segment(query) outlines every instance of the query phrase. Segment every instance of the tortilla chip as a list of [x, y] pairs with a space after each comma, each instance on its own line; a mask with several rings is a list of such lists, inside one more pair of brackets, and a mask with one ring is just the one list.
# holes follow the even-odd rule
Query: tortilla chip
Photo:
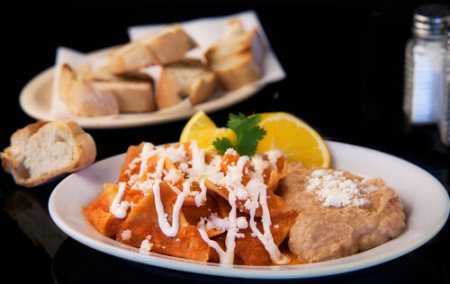
[[[197, 226], [189, 225], [180, 211], [180, 224], [178, 232], [175, 237], [167, 237], [161, 230], [158, 221], [158, 216], [156, 211], [154, 195], [151, 190], [139, 203], [131, 209], [126, 219], [121, 225], [117, 233], [116, 239], [121, 242], [139, 248], [143, 240], [151, 236], [150, 242], [153, 244], [152, 251], [163, 254], [206, 262], [209, 257], [209, 245], [203, 241], [198, 231]], [[176, 194], [167, 186], [163, 186], [164, 182], [161, 186], [161, 200], [164, 207], [164, 211], [168, 214], [170, 223], [174, 203], [176, 199]], [[128, 239], [122, 239], [122, 233], [126, 230], [130, 230], [132, 236]]]
[[116, 233], [119, 225], [123, 220], [116, 218], [113, 214], [109, 212], [109, 208], [117, 193], [118, 189], [117, 185], [113, 184], [104, 184], [103, 190], [101, 194], [94, 202], [90, 203], [87, 207], [83, 209], [83, 213], [91, 224], [102, 234], [109, 237], [113, 237]]

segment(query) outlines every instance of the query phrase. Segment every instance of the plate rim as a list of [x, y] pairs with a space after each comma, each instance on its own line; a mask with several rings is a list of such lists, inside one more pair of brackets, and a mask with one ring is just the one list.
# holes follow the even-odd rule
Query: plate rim
[[[50, 195], [48, 205], [50, 216], [57, 226], [72, 238], [85, 245], [101, 252], [145, 265], [149, 265], [178, 271], [208, 275], [212, 276], [233, 277], [252, 279], [302, 279], [334, 275], [350, 272], [367, 268], [391, 261], [413, 251], [426, 243], [439, 233], [446, 223], [449, 216], [450, 208], [450, 203], [447, 202], [443, 212], [447, 212], [431, 230], [417, 238], [405, 248], [391, 250], [388, 254], [384, 254], [358, 261], [356, 266], [354, 262], [337, 264], [316, 269], [308, 270], [303, 268], [320, 266], [325, 263], [329, 264], [333, 262], [338, 261], [343, 258], [328, 261], [309, 264], [303, 264], [283, 266], [252, 266], [252, 267], [240, 265], [223, 266], [213, 263], [201, 263], [189, 260], [153, 253], [149, 256], [145, 256], [138, 253], [136, 248], [128, 247], [125, 249], [120, 246], [126, 246], [110, 238], [114, 245], [105, 243], [85, 235], [66, 224], [62, 217], [57, 213], [54, 207], [55, 197], [61, 189], [63, 185], [73, 174], [67, 177], [58, 184]], [[439, 193], [449, 199], [448, 193], [443, 185], [432, 175], [420, 167], [402, 158], [373, 149], [356, 145], [334, 141], [327, 140], [326, 143], [332, 147], [354, 147], [377, 154], [400, 160], [401, 161], [431, 177], [440, 189]], [[109, 160], [117, 159], [126, 153], [122, 153], [100, 160], [95, 163], [108, 163]], [[302, 267], [301, 271], [295, 268]]]

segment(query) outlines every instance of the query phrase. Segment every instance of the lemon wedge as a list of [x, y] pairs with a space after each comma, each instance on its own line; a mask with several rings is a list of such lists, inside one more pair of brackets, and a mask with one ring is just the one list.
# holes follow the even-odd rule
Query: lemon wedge
[[232, 143], [236, 141], [235, 133], [231, 129], [223, 127], [219, 129], [214, 122], [202, 111], [198, 111], [192, 116], [184, 127], [180, 136], [180, 143], [189, 142], [195, 140], [200, 148], [208, 152], [214, 150], [215, 148], [212, 143], [217, 138], [227, 137]]

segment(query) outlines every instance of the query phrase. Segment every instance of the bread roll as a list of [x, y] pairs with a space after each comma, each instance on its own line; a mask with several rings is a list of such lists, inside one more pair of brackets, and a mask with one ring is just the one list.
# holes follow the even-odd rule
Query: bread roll
[[73, 172], [85, 167], [93, 162], [96, 156], [96, 146], [92, 137], [87, 133], [75, 122], [36, 122], [16, 131], [11, 137], [11, 145], [1, 152], [0, 156], [4, 170], [12, 174], [14, 179], [17, 184], [27, 187], [32, 187], [43, 183], [55, 177], [65, 173]]

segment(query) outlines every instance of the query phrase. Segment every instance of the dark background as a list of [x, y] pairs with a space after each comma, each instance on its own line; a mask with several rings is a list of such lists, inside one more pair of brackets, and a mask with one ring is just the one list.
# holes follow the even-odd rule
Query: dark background
[[[351, 137], [352, 142], [375, 142], [382, 139], [373, 128], [382, 127], [386, 136], [397, 138], [392, 123], [399, 121], [402, 97], [404, 46], [410, 35], [413, 8], [420, 4], [403, 1], [310, 1], [127, 1], [62, 1], [52, 4], [39, 1], [14, 3], [12, 22], [8, 24], [12, 31], [12, 44], [6, 47], [13, 49], [6, 53], [7, 75], [6, 89], [3, 96], [12, 101], [16, 100], [21, 89], [30, 79], [54, 63], [56, 46], [66, 46], [84, 52], [88, 52], [128, 41], [126, 28], [131, 25], [182, 21], [200, 17], [225, 15], [252, 9], [257, 11], [274, 51], [278, 56], [288, 76], [285, 81], [270, 88], [269, 102], [261, 97], [251, 103], [259, 103], [266, 110], [283, 110], [295, 113], [316, 127], [329, 137]], [[9, 104], [7, 111], [2, 113], [2, 122], [10, 119], [9, 113], [21, 114], [19, 104]], [[1, 145], [7, 145], [9, 135], [2, 135]], [[11, 133], [15, 128], [7, 123], [5, 134]], [[19, 116], [24, 123], [31, 120]], [[363, 133], [354, 138], [355, 131]], [[174, 140], [179, 133], [173, 133]]]
[[[287, 111], [299, 116], [318, 130], [325, 138], [370, 147], [400, 156], [424, 167], [448, 187], [449, 175], [449, 150], [438, 141], [436, 127], [411, 127], [406, 121], [401, 111], [403, 82], [404, 47], [410, 35], [413, 9], [423, 2], [397, 1], [148, 1], [126, 0], [122, 1], [60, 1], [55, 3], [15, 1], [10, 8], [2, 8], [3, 21], [10, 17], [3, 26], [6, 51], [3, 60], [7, 72], [2, 81], [2, 99], [0, 149], [7, 147], [12, 132], [35, 120], [23, 114], [18, 101], [20, 91], [29, 80], [54, 63], [56, 46], [65, 46], [84, 52], [89, 52], [128, 41], [126, 28], [131, 25], [176, 22], [202, 17], [227, 15], [247, 10], [256, 10], [272, 46], [287, 74], [285, 81], [268, 86], [256, 95], [238, 105], [210, 114], [218, 125], [224, 125], [229, 112]], [[34, 280], [44, 283], [52, 281], [51, 268], [52, 259], [41, 246], [31, 243], [8, 214], [1, 210], [0, 221], [2, 227], [0, 240], [3, 258], [8, 260], [0, 267], [0, 276], [18, 283]], [[128, 129], [88, 130], [97, 142], [99, 159], [125, 151], [128, 145], [146, 140], [157, 144], [176, 141], [186, 120], [160, 125]], [[434, 283], [449, 283], [449, 240], [448, 231], [441, 238], [441, 243], [447, 243], [436, 256], [435, 247], [418, 250], [432, 261], [430, 265], [436, 272]], [[13, 184], [11, 176], [1, 173], [2, 203], [15, 191], [20, 190], [33, 195], [45, 206], [49, 194], [56, 183], [30, 190], [20, 189]], [[405, 275], [394, 282], [406, 282], [415, 277]], [[65, 246], [77, 251], [77, 244], [70, 244]], [[435, 259], [441, 260], [436, 268]]]

